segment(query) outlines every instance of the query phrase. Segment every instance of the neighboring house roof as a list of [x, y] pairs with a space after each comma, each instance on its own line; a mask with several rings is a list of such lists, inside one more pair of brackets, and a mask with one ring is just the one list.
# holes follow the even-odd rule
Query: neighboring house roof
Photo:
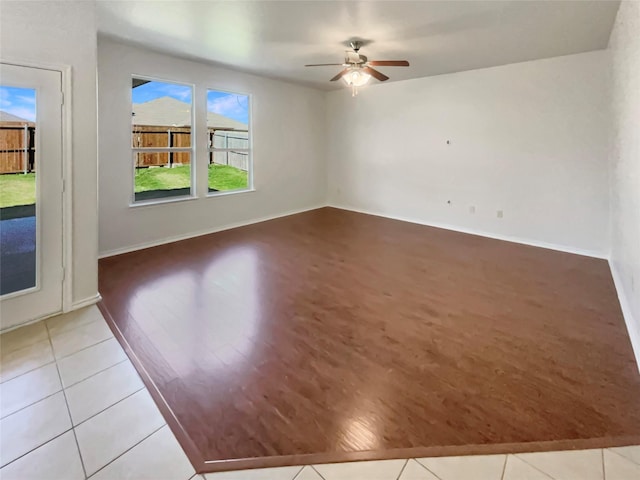
[[13, 122], [28, 123], [32, 123], [31, 121], [27, 120], [4, 111], [0, 110], [0, 121], [3, 122]]
[[[178, 100], [172, 97], [166, 96], [143, 103], [133, 104], [133, 118], [132, 122], [134, 125], [155, 126], [191, 126], [191, 119], [190, 104]], [[227, 117], [211, 112], [207, 112], [207, 122], [209, 127], [222, 129], [248, 131], [248, 125]]]

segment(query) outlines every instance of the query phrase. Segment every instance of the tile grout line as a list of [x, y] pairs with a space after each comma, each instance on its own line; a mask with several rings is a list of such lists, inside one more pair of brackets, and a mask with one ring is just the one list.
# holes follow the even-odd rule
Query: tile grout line
[[[614, 454], [629, 461], [635, 465], [640, 466], [640, 463], [638, 463], [631, 459], [611, 449], [614, 448], [622, 448], [620, 447], [609, 447], [605, 449]], [[605, 448], [603, 448], [603, 460], [604, 458], [604, 452]], [[603, 466], [604, 464], [604, 459], [603, 461]]]
[[[437, 478], [437, 479], [442, 480], [441, 478], [419, 461], [416, 459], [415, 459], [416, 461], [419, 465], [430, 473]], [[436, 457], [431, 457], [434, 458], [438, 458]]]
[[291, 480], [295, 480], [300, 474], [304, 468], [304, 464], [303, 466], [301, 466], [297, 473], [291, 478]]
[[56, 435], [50, 439], [38, 445], [26, 452], [20, 455], [19, 456], [3, 465], [0, 466], [0, 471], [9, 465], [24, 457], [29, 454], [55, 440], [72, 430], [72, 427]]
[[502, 473], [500, 479], [500, 480], [504, 480], [504, 476], [506, 472], [506, 467], [509, 456], [509, 454], [506, 454], [505, 456], [505, 460], [503, 466]]
[[401, 477], [406, 467], [407, 466], [410, 459], [406, 459], [398, 475], [395, 480], [400, 480]]
[[[522, 461], [536, 470], [547, 476], [553, 480], [557, 480], [553, 476], [542, 470], [529, 462], [528, 462], [517, 454], [513, 454], [513, 456], [515, 456]], [[539, 452], [542, 453], [547, 453], [562, 452], [562, 450], [558, 451], [546, 452]]]
[[[47, 362], [39, 366], [19, 374], [19, 375], [0, 381], [0, 385], [2, 385], [8, 382], [16, 379], [22, 376], [32, 372], [46, 366], [56, 362], [55, 357], [54, 357], [52, 361]], [[53, 351], [52, 354], [53, 356]]]
[[[115, 337], [112, 334], [111, 337], [82, 348], [72, 353], [57, 358], [54, 349], [51, 338], [51, 334], [47, 325], [47, 319], [42, 320], [47, 333], [47, 340], [42, 340], [15, 350], [9, 353], [19, 352], [18, 351], [35, 346], [39, 343], [47, 343], [51, 350], [53, 360], [8, 379], [0, 381], [0, 384], [2, 384], [50, 364], [69, 357], [75, 355], [75, 354], [88, 349], [105, 342]], [[60, 332], [60, 334], [64, 334], [89, 324], [101, 321], [96, 319], [82, 325]], [[102, 321], [106, 322], [103, 317]], [[57, 334], [53, 336], [59, 335]]]
[[[139, 389], [129, 394], [110, 405], [106, 407], [98, 412], [83, 420], [77, 424], [73, 424], [73, 418], [72, 421], [72, 427], [74, 429], [106, 411], [112, 407], [116, 405], [138, 393], [146, 389], [144, 386]], [[162, 425], [166, 425], [166, 421], [165, 423]], [[155, 407], [155, 402], [154, 405]], [[164, 422], [164, 417], [163, 420]]]
[[[61, 387], [60, 390], [14, 412], [3, 418], [7, 418], [15, 413], [34, 405], [44, 400], [62, 392], [72, 428], [70, 428], [46, 441], [38, 445], [2, 466], [2, 468], [33, 452], [37, 449], [55, 440], [68, 432], [73, 431], [75, 441], [79, 459], [80, 459], [85, 479], [89, 478], [87, 475], [75, 430], [79, 426], [115, 405], [143, 390], [147, 390], [143, 383], [141, 388], [112, 404], [76, 425], [73, 422], [59, 368], [58, 361], [64, 359], [102, 343], [115, 338], [113, 335], [110, 337], [78, 350], [68, 355], [58, 358], [55, 355], [55, 350], [53, 346], [50, 332], [46, 322], [43, 322], [47, 333], [47, 340], [43, 340], [41, 343], [48, 342], [50, 348], [54, 358], [53, 361], [12, 378], [12, 380], [32, 371], [42, 368], [48, 365], [55, 364]], [[166, 421], [161, 426], [146, 436], [113, 459], [91, 475], [92, 476], [112, 463], [126, 453], [166, 426]], [[88, 377], [67, 387], [68, 388], [120, 364], [129, 361], [128, 355], [125, 359], [100, 371], [95, 373]], [[67, 333], [84, 325], [82, 325], [61, 333]]]
[[[57, 361], [51, 362], [24, 373], [7, 381], [15, 380], [22, 376], [55, 363], [58, 374], [60, 380], [61, 388], [52, 393], [41, 398], [40, 399], [22, 407], [15, 411], [5, 416], [1, 417], [1, 419], [9, 418], [11, 416], [19, 412], [53, 396], [85, 381], [107, 370], [123, 363], [129, 361], [128, 357], [89, 376], [66, 387], [64, 386]], [[66, 394], [65, 396], [65, 402], [66, 400]]]
[[604, 458], [604, 448], [602, 448], [601, 450], [601, 454], [602, 472], [602, 476], [603, 480], [606, 480], [606, 474]]
[[312, 470], [314, 470], [322, 480], [326, 480], [322, 475], [315, 467], [315, 465], [311, 465]]
[[0, 420], [3, 420], [8, 418], [16, 414], [21, 412], [26, 409], [35, 405], [56, 395], [64, 391], [62, 387], [61, 389], [54, 392], [40, 399], [22, 407], [7, 415], [0, 418]]
[[158, 428], [124, 451], [104, 465], [90, 475], [86, 477], [87, 480], [91, 478], [124, 455], [159, 431], [163, 428], [169, 426], [165, 423]]
[[[111, 336], [90, 345], [86, 346], [71, 353], [61, 356], [58, 358], [55, 353], [55, 350], [51, 344], [53, 353], [56, 361], [60, 360], [65, 359], [78, 353], [88, 349], [92, 347], [105, 342], [113, 338], [115, 338], [111, 332]], [[62, 333], [67, 333], [71, 332], [76, 329], [73, 329]], [[79, 328], [86, 325], [75, 327]]]
[[[73, 427], [73, 420], [67, 398], [62, 379], [60, 372], [58, 363], [57, 358], [55, 363], [60, 383], [63, 388], [62, 392], [69, 417], [70, 422], [72, 429], [74, 438], [76, 445], [78, 456], [80, 460], [83, 472], [85, 479], [87, 479], [86, 470], [80, 449], [79, 444], [75, 430]], [[51, 347], [53, 352], [53, 346], [48, 326], [45, 320], [44, 324]], [[55, 353], [54, 356], [55, 359]]]
[[62, 312], [61, 314], [51, 317], [42, 320], [44, 323], [50, 336], [58, 336], [72, 331], [90, 324], [102, 321], [105, 321], [101, 313], [96, 317], [94, 318], [74, 326], [70, 328], [62, 327], [62, 329], [58, 329], [59, 331], [52, 333], [51, 332], [48, 324], [54, 320], [63, 316], [68, 316], [65, 322], [71, 322], [78, 317], [80, 310], [74, 310], [67, 312]]
[[67, 386], [62, 385], [64, 390], [68, 389], [94, 377], [95, 376], [123, 363], [129, 360], [128, 357], [127, 358], [107, 367], [102, 369], [87, 377], [81, 380]]
[[[8, 347], [7, 345], [3, 346], [0, 340], [0, 350], [2, 350], [5, 355], [10, 355], [23, 350], [33, 347], [38, 344], [43, 343], [49, 343], [49, 339], [47, 335], [47, 338], [30, 343], [27, 344], [14, 349], [6, 350]], [[11, 333], [11, 331], [3, 333], [0, 333], [0, 337], [7, 334]], [[45, 320], [40, 320], [43, 321]]]

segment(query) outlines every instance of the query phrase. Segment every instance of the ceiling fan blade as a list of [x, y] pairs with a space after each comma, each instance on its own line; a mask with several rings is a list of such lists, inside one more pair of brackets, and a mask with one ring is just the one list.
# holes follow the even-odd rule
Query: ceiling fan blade
[[326, 63], [322, 64], [308, 64], [304, 66], [306, 67], [325, 66], [344, 66], [344, 64], [342, 63]]
[[369, 67], [364, 67], [363, 66], [362, 71], [372, 76], [380, 81], [385, 81], [389, 79], [389, 77], [374, 69]]
[[377, 61], [373, 60], [368, 62], [369, 65], [374, 66], [410, 66], [408, 61], [404, 60], [383, 60]]
[[349, 68], [345, 68], [347, 69], [344, 69], [330, 80], [331, 81], [335, 81], [340, 79], [341, 78], [351, 70]]

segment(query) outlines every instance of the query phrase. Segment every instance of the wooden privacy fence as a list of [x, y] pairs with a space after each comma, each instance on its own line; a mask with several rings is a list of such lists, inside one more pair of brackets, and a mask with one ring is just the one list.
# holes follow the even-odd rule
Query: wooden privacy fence
[[26, 173], [35, 171], [35, 124], [31, 122], [0, 122], [0, 174], [13, 173]]
[[[0, 122], [0, 174], [11, 173], [26, 173], [35, 171], [35, 124], [31, 122]], [[207, 133], [209, 150], [209, 163], [214, 164], [229, 165], [242, 170], [248, 171], [248, 151], [249, 146], [248, 132], [215, 128], [209, 128]], [[134, 125], [132, 133], [132, 147], [137, 148], [189, 148], [191, 139], [190, 127], [156, 126], [140, 126]], [[157, 166], [189, 165], [191, 161], [191, 152], [136, 152], [136, 168]]]
[[[209, 163], [228, 165], [244, 170], [248, 170], [248, 152], [235, 151], [249, 148], [248, 135], [247, 131], [223, 130], [216, 128], [209, 128], [207, 134], [209, 148], [215, 150], [209, 152]], [[134, 125], [132, 131], [132, 147], [137, 148], [191, 148], [191, 127], [155, 126], [144, 126]], [[136, 152], [136, 168], [141, 168], [161, 166], [187, 165], [191, 163], [191, 152], [176, 152]], [[222, 151], [214, 151], [219, 148]]]

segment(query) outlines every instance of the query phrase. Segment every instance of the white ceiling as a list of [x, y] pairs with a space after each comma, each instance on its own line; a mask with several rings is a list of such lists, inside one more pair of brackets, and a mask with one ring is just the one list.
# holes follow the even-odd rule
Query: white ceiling
[[326, 89], [342, 86], [337, 82], [328, 81], [341, 67], [304, 68], [307, 63], [337, 63], [343, 60], [346, 41], [354, 37], [370, 41], [360, 52], [370, 59], [388, 60], [408, 59], [412, 67], [378, 67], [394, 81], [474, 69], [606, 48], [620, 1], [254, 1], [118, 1], [98, 0], [97, 5], [99, 33], [168, 53], [228, 66], [235, 69]]

